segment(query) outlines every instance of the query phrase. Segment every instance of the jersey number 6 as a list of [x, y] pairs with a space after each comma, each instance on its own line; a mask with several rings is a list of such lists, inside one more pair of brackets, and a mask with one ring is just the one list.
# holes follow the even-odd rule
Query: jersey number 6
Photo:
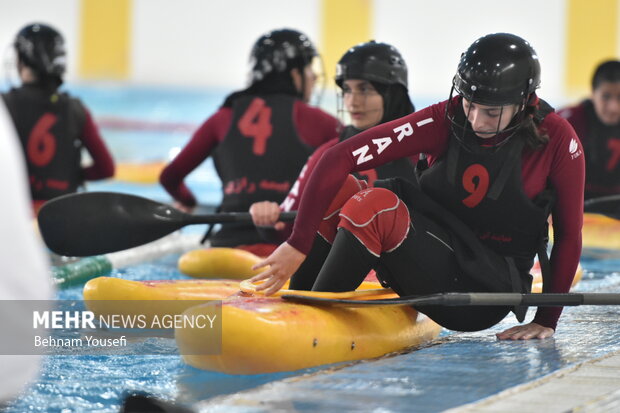
[[56, 148], [56, 139], [50, 131], [50, 130], [57, 121], [57, 117], [50, 113], [45, 113], [36, 123], [29, 136], [27, 144], [27, 152], [28, 158], [35, 166], [42, 167], [46, 165], [51, 161], [55, 154]]

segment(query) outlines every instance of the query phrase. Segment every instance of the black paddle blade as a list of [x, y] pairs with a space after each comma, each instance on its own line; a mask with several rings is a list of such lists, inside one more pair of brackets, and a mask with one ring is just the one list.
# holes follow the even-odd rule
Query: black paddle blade
[[118, 251], [141, 245], [158, 239], [188, 224], [188, 215], [167, 205], [144, 198], [127, 194], [107, 192], [87, 192], [62, 196], [45, 203], [38, 214], [39, 229], [48, 248], [58, 254], [68, 256], [89, 256]]

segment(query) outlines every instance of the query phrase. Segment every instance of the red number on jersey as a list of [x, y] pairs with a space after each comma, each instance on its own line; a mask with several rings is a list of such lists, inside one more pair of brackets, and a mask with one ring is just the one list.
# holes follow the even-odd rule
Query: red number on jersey
[[471, 194], [461, 201], [468, 207], [472, 208], [479, 204], [483, 199], [488, 191], [489, 183], [489, 174], [485, 167], [479, 164], [473, 164], [466, 169], [463, 175], [462, 182], [464, 189]]
[[265, 155], [267, 140], [272, 134], [271, 116], [272, 110], [268, 107], [263, 99], [259, 98], [255, 98], [251, 103], [241, 118], [238, 123], [238, 127], [241, 133], [245, 136], [254, 139], [253, 149], [253, 153], [258, 156]]
[[620, 160], [620, 139], [609, 139], [607, 144], [609, 151], [610, 149], [611, 154], [608, 161], [606, 165], [606, 169], [609, 173], [614, 170], [618, 164]]
[[51, 134], [50, 130], [57, 120], [56, 116], [50, 113], [45, 113], [37, 122], [31, 132], [27, 144], [27, 155], [29, 160], [36, 166], [41, 167], [46, 165], [51, 161], [55, 154], [56, 148], [56, 138]]

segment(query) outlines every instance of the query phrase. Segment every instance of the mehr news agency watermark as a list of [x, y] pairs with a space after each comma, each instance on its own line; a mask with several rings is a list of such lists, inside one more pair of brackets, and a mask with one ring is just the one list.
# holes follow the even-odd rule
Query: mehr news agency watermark
[[105, 354], [108, 350], [110, 354], [126, 353], [147, 354], [169, 353], [171, 348], [177, 349], [164, 341], [172, 341], [180, 329], [202, 340], [200, 348], [191, 350], [193, 354], [218, 354], [221, 350], [221, 301], [100, 301], [89, 301], [83, 309], [84, 302], [64, 300], [52, 301], [0, 301], [0, 313], [13, 316], [3, 316], [0, 322], [0, 329], [7, 333], [8, 338], [0, 342], [0, 354], [10, 355], [25, 354]]

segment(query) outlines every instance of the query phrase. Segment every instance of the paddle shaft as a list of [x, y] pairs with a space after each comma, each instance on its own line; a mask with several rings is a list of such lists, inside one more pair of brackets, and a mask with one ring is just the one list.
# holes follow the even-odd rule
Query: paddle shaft
[[581, 294], [573, 293], [555, 293], [529, 294], [507, 293], [474, 293], [464, 294], [454, 293], [456, 295], [465, 297], [454, 297], [449, 293], [444, 295], [447, 305], [463, 305], [457, 302], [464, 300], [469, 303], [465, 305], [482, 306], [504, 305], [517, 306], [521, 305], [528, 306], [568, 306], [591, 305], [620, 305], [620, 294], [606, 293], [585, 293]]
[[604, 215], [611, 218], [620, 220], [620, 193], [615, 195], [603, 196], [602, 197], [592, 198], [584, 201], [584, 212], [595, 213], [599, 214]]
[[617, 195], [611, 195], [594, 198], [588, 199], [584, 201], [584, 207], [587, 213], [588, 208], [592, 207], [598, 204], [605, 203], [616, 203], [619, 207], [620, 205], [620, 194], [615, 194]]
[[[198, 224], [218, 224], [235, 223], [252, 223], [252, 215], [248, 212], [229, 212], [225, 213], [219, 213], [200, 215], [193, 215], [187, 214], [181, 223], [179, 228], [183, 226]], [[296, 210], [291, 212], [281, 212], [279, 219], [281, 221], [291, 221], [295, 219], [296, 215]]]
[[390, 299], [368, 300], [351, 300], [320, 298], [294, 295], [282, 295], [283, 299], [307, 304], [352, 307], [375, 306], [425, 306], [429, 305], [450, 306], [568, 306], [591, 305], [620, 305], [620, 294], [610, 293], [585, 293], [581, 294], [573, 293], [557, 294], [553, 293], [533, 294], [505, 293], [443, 293], [425, 296], [413, 296]]

